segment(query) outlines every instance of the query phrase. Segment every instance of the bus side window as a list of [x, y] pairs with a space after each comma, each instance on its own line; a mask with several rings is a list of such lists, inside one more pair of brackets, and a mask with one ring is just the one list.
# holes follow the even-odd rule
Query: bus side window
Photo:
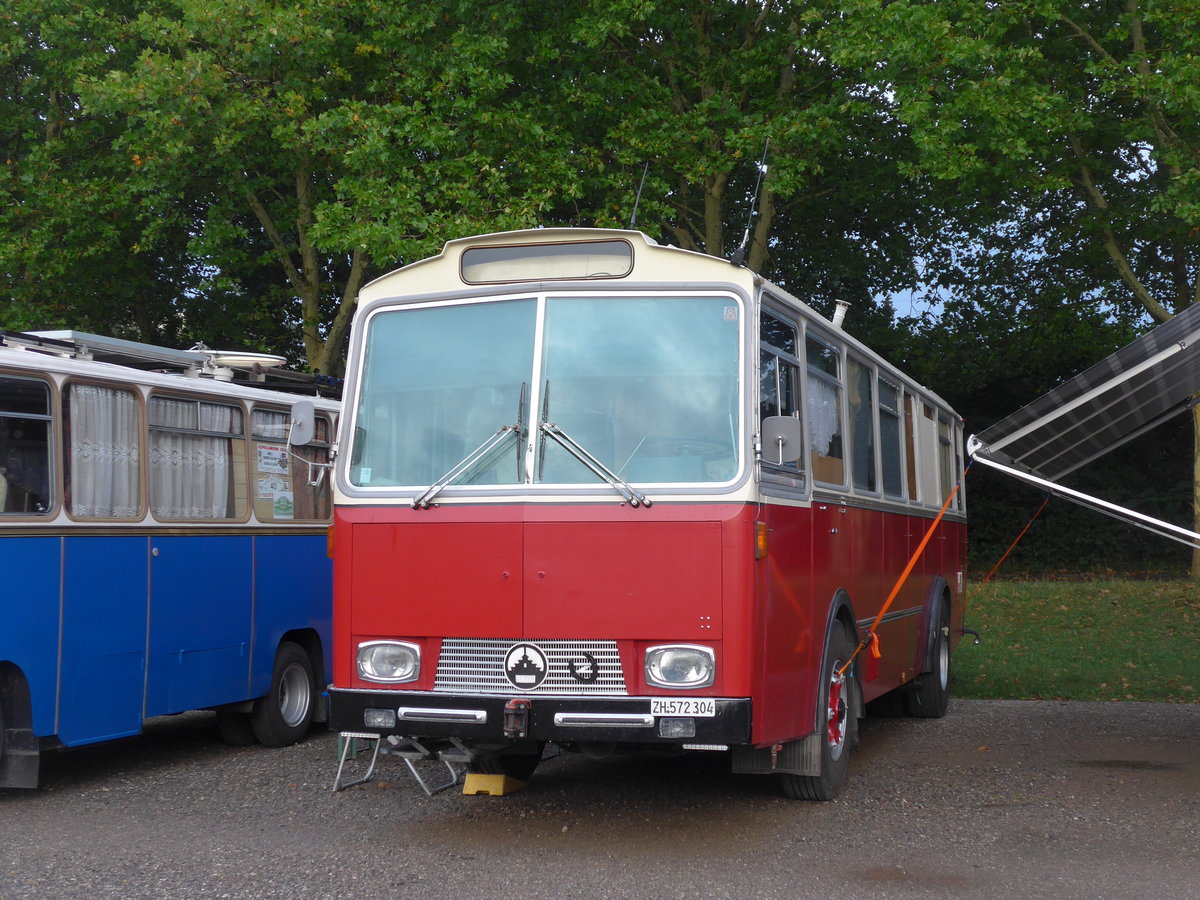
[[[800, 406], [798, 387], [799, 361], [797, 355], [796, 327], [763, 309], [760, 319], [760, 422], [771, 416], [785, 416], [798, 417]], [[802, 468], [802, 459], [789, 463], [770, 463], [774, 467], [796, 471]]]
[[847, 367], [849, 412], [852, 440], [852, 485], [858, 490], [873, 493], [878, 491], [875, 456], [873, 385], [874, 371], [850, 356]]
[[63, 394], [65, 489], [68, 514], [83, 518], [134, 518], [141, 514], [140, 433], [140, 414], [136, 395], [133, 391], [91, 384], [70, 383]]
[[938, 424], [939, 454], [940, 496], [944, 501], [949, 495], [954, 486], [955, 478], [953, 451], [951, 441], [951, 428], [948, 418], [939, 416]]
[[247, 497], [245, 447], [243, 413], [239, 407], [180, 397], [153, 395], [149, 402], [150, 453], [149, 470], [151, 509], [157, 519], [240, 519], [246, 515]]
[[842, 485], [845, 481], [845, 469], [841, 407], [842, 382], [841, 377], [840, 352], [830, 344], [810, 334], [806, 341], [807, 363], [807, 399], [813, 475], [816, 480], [833, 485]]
[[51, 494], [50, 411], [50, 389], [48, 384], [35, 379], [0, 377], [0, 513], [15, 515], [46, 515], [54, 506]]
[[916, 501], [918, 497], [916, 432], [914, 409], [914, 401], [912, 395], [906, 392], [904, 396], [904, 420], [907, 484], [907, 495], [909, 500]]
[[302, 446], [289, 446], [287, 442], [291, 416], [289, 412], [255, 407], [252, 413], [251, 431], [254, 442], [252, 454], [254, 513], [261, 521], [301, 521], [326, 520], [331, 516], [329, 480], [322, 469], [309, 467], [307, 463], [328, 463], [331, 430], [329, 420], [318, 414], [314, 419], [314, 434], [311, 442]]
[[903, 494], [903, 476], [901, 447], [902, 435], [899, 398], [900, 394], [899, 387], [880, 377], [879, 384], [879, 403], [878, 412], [883, 475], [883, 489], [886, 496], [899, 499]]

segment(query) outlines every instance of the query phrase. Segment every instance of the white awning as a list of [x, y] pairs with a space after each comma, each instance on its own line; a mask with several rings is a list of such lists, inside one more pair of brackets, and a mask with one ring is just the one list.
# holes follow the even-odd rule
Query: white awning
[[973, 458], [1063, 497], [1200, 549], [1200, 535], [1056, 484], [1062, 477], [1200, 403], [1200, 305], [1195, 305], [1008, 417], [969, 439], [968, 452]]

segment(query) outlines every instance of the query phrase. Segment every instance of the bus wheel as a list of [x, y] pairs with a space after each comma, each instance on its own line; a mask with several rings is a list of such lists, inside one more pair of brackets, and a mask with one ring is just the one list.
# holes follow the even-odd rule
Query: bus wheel
[[538, 742], [532, 752], [505, 752], [476, 757], [468, 766], [468, 772], [475, 774], [496, 774], [505, 775], [520, 781], [529, 781], [541, 761], [545, 742]]
[[275, 747], [289, 746], [300, 740], [308, 730], [314, 714], [314, 696], [312, 664], [307, 654], [299, 645], [286, 641], [281, 643], [275, 659], [270, 690], [267, 695], [255, 701], [251, 717], [253, 732], [263, 745]]
[[931, 653], [929, 670], [919, 676], [917, 686], [904, 697], [906, 711], [911, 717], [940, 718], [946, 714], [949, 702], [950, 654], [949, 621], [945, 605], [939, 602]]
[[781, 784], [784, 794], [793, 799], [824, 801], [835, 799], [847, 780], [850, 749], [854, 743], [857, 731], [857, 719], [852, 700], [853, 692], [850, 677], [838, 673], [853, 653], [853, 644], [845, 625], [837, 621], [831, 629], [827, 642], [821, 683], [823, 687], [821, 698], [822, 717], [820, 775], [780, 774]]
[[249, 713], [224, 710], [216, 710], [216, 717], [217, 728], [223, 741], [230, 746], [248, 746], [257, 743], [257, 738], [255, 734]]

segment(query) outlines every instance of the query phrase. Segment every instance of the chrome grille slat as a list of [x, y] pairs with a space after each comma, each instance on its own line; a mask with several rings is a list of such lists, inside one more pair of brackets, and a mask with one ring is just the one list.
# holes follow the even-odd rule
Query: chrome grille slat
[[[505, 655], [514, 644], [535, 643], [546, 655], [549, 669], [545, 681], [536, 689], [518, 693], [534, 695], [565, 695], [628, 696], [616, 641], [497, 639], [473, 639], [447, 638], [443, 640], [433, 690], [445, 692], [494, 693], [512, 694], [515, 690], [505, 676], [503, 666]], [[593, 682], [581, 682], [571, 676], [568, 666], [570, 661], [580, 662], [582, 653], [589, 653], [597, 662], [598, 677]]]

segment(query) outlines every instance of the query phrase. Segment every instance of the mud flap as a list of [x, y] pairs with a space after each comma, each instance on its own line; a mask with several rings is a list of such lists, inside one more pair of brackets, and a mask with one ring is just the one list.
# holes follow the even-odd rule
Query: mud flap
[[38, 739], [29, 728], [6, 728], [0, 743], [4, 750], [0, 758], [0, 787], [23, 788], [36, 788], [38, 784], [40, 759]]
[[818, 732], [803, 738], [770, 747], [757, 748], [749, 747], [733, 747], [732, 752], [732, 772], [736, 774], [761, 774], [784, 773], [805, 776], [820, 776], [823, 735]]

